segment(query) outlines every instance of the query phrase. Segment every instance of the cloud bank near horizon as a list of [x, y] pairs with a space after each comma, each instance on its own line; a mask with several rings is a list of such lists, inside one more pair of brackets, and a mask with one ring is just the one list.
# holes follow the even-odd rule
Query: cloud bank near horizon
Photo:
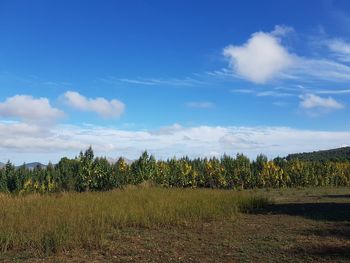
[[[258, 127], [218, 126], [203, 126], [185, 127], [179, 124], [160, 128], [156, 130], [144, 130], [132, 131], [115, 128], [90, 125], [81, 126], [67, 125], [60, 125], [46, 129], [36, 125], [17, 122], [0, 122], [0, 129], [0, 147], [1, 161], [11, 160], [18, 164], [31, 161], [56, 162], [63, 156], [73, 157], [91, 145], [95, 151], [97, 155], [111, 157], [125, 156], [130, 159], [136, 159], [142, 151], [147, 150], [158, 158], [162, 159], [187, 155], [191, 157], [202, 157], [219, 156], [225, 153], [232, 155], [243, 153], [252, 158], [261, 153], [267, 154], [271, 158], [278, 156], [284, 156], [290, 153], [309, 151], [339, 147], [347, 144], [350, 140], [350, 132], [342, 131], [316, 131], [290, 128], [286, 127]], [[32, 156], [33, 160], [28, 160], [28, 152]]]

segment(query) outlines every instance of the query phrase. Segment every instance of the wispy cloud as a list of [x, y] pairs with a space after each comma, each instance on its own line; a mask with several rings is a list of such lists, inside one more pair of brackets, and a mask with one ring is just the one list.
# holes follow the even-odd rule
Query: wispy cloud
[[233, 89], [229, 91], [232, 93], [237, 93], [248, 94], [253, 95], [259, 97], [278, 97], [282, 98], [283, 97], [287, 97], [298, 96], [299, 93], [296, 93], [294, 89], [292, 91], [294, 92], [285, 92], [284, 90], [277, 87], [278, 88], [272, 88], [261, 90], [263, 89], [250, 88], [252, 89]]
[[[289, 98], [290, 97], [299, 98], [299, 107], [306, 110], [308, 115], [313, 117], [321, 115], [323, 113], [328, 113], [331, 111], [345, 108], [344, 104], [331, 97], [323, 97], [318, 95], [332, 95], [350, 94], [350, 89], [336, 89], [332, 90], [322, 89], [318, 89], [302, 86], [304, 85], [296, 85], [298, 86], [275, 87], [265, 88], [265, 90], [261, 90], [261, 88], [241, 89], [232, 89], [231, 92], [234, 93], [239, 93], [246, 94], [258, 97], [273, 97], [283, 99]], [[280, 100], [278, 101], [272, 102], [273, 105], [281, 107], [287, 106], [291, 104], [289, 100]]]
[[230, 91], [233, 93], [242, 93], [247, 94], [256, 93], [256, 91], [252, 89], [231, 89]]
[[345, 40], [339, 39], [330, 39], [332, 40], [328, 40], [326, 43], [328, 47], [332, 52], [335, 57], [341, 61], [348, 62], [350, 61], [350, 43], [343, 41]]
[[66, 88], [72, 86], [72, 83], [71, 83], [67, 81], [53, 80], [49, 80], [45, 78], [35, 75], [31, 74], [27, 75], [21, 75], [5, 71], [7, 72], [0, 72], [0, 79], [1, 83], [11, 84], [15, 83], [15, 84], [30, 88], [35, 87], [40, 87], [51, 88], [51, 87], [58, 88], [56, 87]]
[[120, 84], [124, 83], [136, 85], [155, 86], [192, 86], [207, 85], [207, 82], [200, 78], [193, 77], [191, 76], [192, 77], [176, 78], [117, 78], [113, 77], [103, 78], [101, 79], [102, 81], [111, 83], [116, 84]]
[[240, 78], [242, 77], [231, 70], [232, 69], [226, 68], [222, 68], [220, 69], [211, 71], [207, 71], [204, 73], [208, 76], [213, 77], [219, 79], [229, 79], [236, 78]]
[[314, 90], [315, 93], [320, 94], [350, 94], [350, 89], [336, 89], [332, 90]]
[[159, 82], [152, 80], [146, 80], [132, 79], [124, 78], [120, 78], [119, 81], [133, 84], [146, 85], [151, 85], [151, 86], [155, 85], [159, 85]]
[[257, 91], [256, 96], [261, 97], [265, 97], [269, 96], [274, 97], [286, 97], [295, 96], [295, 94], [290, 93], [282, 92], [275, 90], [267, 90], [269, 91], [264, 91], [258, 92]]
[[312, 94], [306, 94], [300, 96], [300, 105], [302, 108], [309, 109], [317, 108], [334, 110], [332, 109], [340, 109], [344, 108], [344, 105], [337, 101], [333, 98], [329, 97], [325, 98]]
[[194, 108], [205, 109], [212, 108], [214, 107], [214, 103], [207, 101], [199, 101], [195, 102], [187, 102], [186, 105], [187, 107]]
[[350, 81], [350, 67], [344, 64], [343, 64], [327, 59], [299, 58], [297, 66], [290, 70], [290, 74], [293, 75], [295, 80], [306, 83], [309, 82], [318, 83], [322, 81], [325, 81], [333, 83], [346, 82]]
[[350, 89], [344, 88], [346, 89], [338, 88], [329, 89], [323, 88], [323, 89], [302, 85], [293, 85], [291, 86], [286, 86], [278, 87], [274, 87], [273, 90], [277, 90], [286, 91], [293, 94], [297, 95], [298, 94], [305, 94], [309, 93], [320, 94], [326, 94], [333, 95], [331, 94], [337, 95], [346, 94], [350, 94]]

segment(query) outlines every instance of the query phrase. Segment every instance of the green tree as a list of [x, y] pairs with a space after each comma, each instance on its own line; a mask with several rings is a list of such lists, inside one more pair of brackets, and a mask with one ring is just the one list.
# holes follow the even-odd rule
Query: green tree
[[76, 189], [78, 177], [79, 167], [79, 162], [75, 159], [68, 159], [67, 157], [63, 157], [58, 163], [55, 168], [57, 171], [57, 178], [58, 188], [62, 191], [73, 191]]
[[122, 157], [121, 156], [115, 164], [114, 164], [112, 169], [114, 185], [116, 187], [122, 187], [126, 185], [131, 183], [130, 167]]
[[97, 158], [94, 160], [93, 167], [93, 172], [91, 178], [89, 182], [89, 189], [99, 191], [104, 190], [109, 190], [113, 188], [114, 186], [112, 170], [112, 167], [106, 158]]
[[152, 180], [156, 174], [156, 162], [155, 158], [151, 155], [150, 157], [147, 152], [146, 150], [145, 152], [143, 152], [139, 159], [133, 162], [131, 166], [131, 171], [133, 178], [132, 176], [131, 182], [134, 184], [139, 184], [150, 179]]
[[91, 184], [92, 179], [93, 167], [94, 155], [91, 145], [84, 153], [80, 152], [78, 159], [78, 163], [79, 163], [78, 167], [78, 171], [76, 185], [76, 190], [80, 191], [81, 192], [89, 190], [90, 182]]
[[16, 173], [15, 170], [15, 166], [9, 161], [8, 161], [5, 166], [5, 177], [7, 181], [7, 187], [8, 191], [13, 192], [14, 192], [19, 189], [18, 188], [20, 183]]

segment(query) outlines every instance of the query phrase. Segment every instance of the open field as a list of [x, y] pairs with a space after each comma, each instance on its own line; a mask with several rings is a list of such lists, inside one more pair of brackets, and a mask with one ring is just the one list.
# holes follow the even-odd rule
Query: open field
[[126, 228], [159, 228], [173, 226], [181, 227], [218, 220], [225, 220], [232, 221], [239, 212], [251, 210], [266, 205], [267, 201], [263, 198], [248, 193], [219, 190], [199, 189], [184, 189], [142, 188], [132, 187], [125, 190], [119, 190], [107, 192], [93, 192], [80, 194], [76, 193], [64, 193], [52, 195], [31, 195], [14, 197], [9, 195], [1, 196], [0, 214], [2, 218], [0, 222], [0, 249], [4, 252], [11, 250], [25, 250], [37, 253], [50, 254], [77, 248], [88, 248], [93, 249], [100, 248], [115, 233]]
[[[350, 258], [350, 188], [318, 188], [241, 191], [178, 189], [173, 190], [153, 188], [146, 189], [134, 188], [101, 193], [73, 193], [54, 195], [32, 195], [21, 197], [2, 196], [0, 205], [1, 220], [0, 224], [2, 253], [0, 260], [7, 262], [19, 261], [38, 262], [99, 262], [273, 262], [348, 262]], [[267, 205], [265, 197], [272, 202]]]

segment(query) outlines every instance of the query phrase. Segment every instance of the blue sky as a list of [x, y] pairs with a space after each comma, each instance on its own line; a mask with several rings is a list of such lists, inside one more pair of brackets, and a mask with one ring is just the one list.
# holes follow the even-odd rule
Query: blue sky
[[57, 162], [61, 156], [74, 157], [80, 150], [92, 145], [98, 154], [111, 157], [124, 156], [135, 159], [145, 148], [160, 158], [185, 155], [198, 156], [215, 156], [225, 153], [243, 152], [253, 159], [257, 153], [265, 153], [270, 157], [296, 152], [324, 149], [348, 145], [350, 140], [349, 102], [350, 96], [350, 1], [120, 1], [2, 1], [0, 3], [0, 111], [0, 161], [12, 160], [16, 163], [34, 161]]

